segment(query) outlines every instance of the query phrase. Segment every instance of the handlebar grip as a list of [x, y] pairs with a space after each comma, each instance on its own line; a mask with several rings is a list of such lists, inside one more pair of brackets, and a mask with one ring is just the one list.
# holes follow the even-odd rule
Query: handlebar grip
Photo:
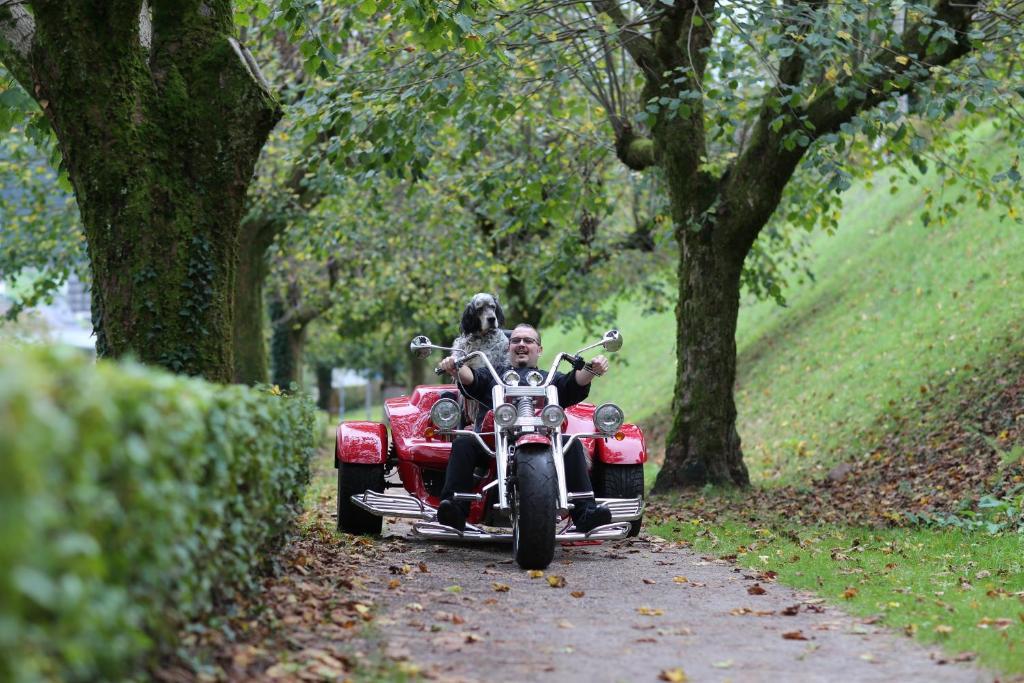
[[438, 366], [436, 366], [433, 370], [435, 374], [435, 375], [439, 376], [448, 374], [445, 371]]
[[570, 362], [574, 370], [578, 371], [584, 369], [586, 362], [583, 357], [578, 355], [576, 356], [568, 356], [567, 360]]

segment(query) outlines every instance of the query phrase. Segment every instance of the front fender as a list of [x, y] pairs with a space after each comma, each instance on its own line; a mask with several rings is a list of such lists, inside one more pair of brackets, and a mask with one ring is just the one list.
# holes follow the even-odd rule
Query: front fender
[[612, 439], [597, 439], [595, 459], [606, 464], [625, 465], [644, 464], [647, 460], [647, 453], [645, 440], [642, 430], [634, 424], [624, 424], [620, 430], [624, 435], [623, 440], [619, 441]]
[[339, 462], [362, 464], [385, 464], [388, 446], [388, 438], [386, 425], [380, 423], [363, 421], [342, 422], [337, 430], [335, 457], [335, 468]]

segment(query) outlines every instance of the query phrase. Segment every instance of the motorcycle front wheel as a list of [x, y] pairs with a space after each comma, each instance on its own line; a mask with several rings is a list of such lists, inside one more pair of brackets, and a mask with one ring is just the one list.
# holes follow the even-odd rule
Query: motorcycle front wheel
[[517, 564], [524, 569], [545, 569], [554, 557], [556, 521], [557, 477], [551, 452], [548, 448], [541, 446], [525, 446], [515, 453], [515, 476], [511, 492], [513, 535], [513, 553]]

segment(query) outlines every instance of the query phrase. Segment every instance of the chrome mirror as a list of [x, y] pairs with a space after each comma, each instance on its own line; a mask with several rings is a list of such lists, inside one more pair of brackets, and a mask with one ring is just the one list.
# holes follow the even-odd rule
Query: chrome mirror
[[615, 352], [621, 349], [623, 342], [622, 334], [616, 329], [611, 329], [605, 333], [601, 343], [604, 349], [609, 352]]
[[623, 341], [621, 333], [616, 329], [611, 329], [605, 333], [601, 341], [588, 345], [577, 351], [575, 355], [579, 356], [585, 351], [601, 346], [607, 351], [612, 352], [618, 351], [621, 348]]
[[418, 358], [425, 359], [429, 357], [433, 349], [433, 346], [430, 339], [424, 335], [420, 335], [413, 338], [409, 346], [410, 351]]

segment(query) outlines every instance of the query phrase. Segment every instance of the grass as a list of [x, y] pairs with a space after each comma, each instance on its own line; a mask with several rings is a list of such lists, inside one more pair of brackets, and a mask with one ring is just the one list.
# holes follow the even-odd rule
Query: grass
[[[799, 528], [753, 528], [735, 521], [709, 526], [700, 520], [666, 521], [647, 528], [649, 532], [690, 543], [696, 550], [736, 558], [738, 565], [763, 572], [777, 572], [777, 580], [793, 587], [811, 590], [854, 615], [876, 618], [878, 622], [929, 643], [939, 643], [950, 653], [976, 652], [980, 664], [1009, 673], [1024, 673], [1024, 541], [1019, 534], [988, 535], [952, 529], [898, 529], [876, 530], [835, 527]], [[751, 597], [751, 607], [756, 608], [756, 597]]]

